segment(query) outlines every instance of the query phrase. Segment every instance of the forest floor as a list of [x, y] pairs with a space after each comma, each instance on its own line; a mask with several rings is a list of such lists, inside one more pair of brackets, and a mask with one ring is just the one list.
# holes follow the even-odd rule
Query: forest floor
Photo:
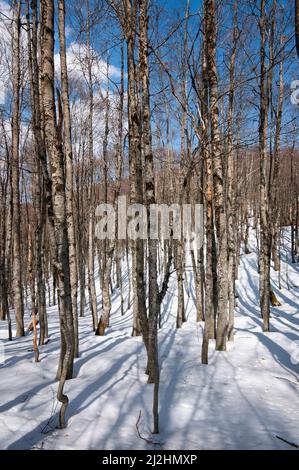
[[[190, 265], [186, 279], [186, 307], [188, 320], [180, 331], [175, 328], [177, 300], [175, 274], [171, 277], [170, 287], [163, 304], [162, 314], [163, 322], [159, 335], [161, 374], [160, 399], [160, 435], [152, 437], [152, 386], [146, 384], [145, 368], [146, 358], [141, 338], [131, 338], [132, 313], [128, 312], [123, 318], [120, 314], [120, 299], [116, 289], [113, 295], [113, 309], [111, 325], [105, 337], [96, 337], [91, 330], [91, 316], [87, 309], [85, 318], [80, 318], [80, 358], [75, 360], [73, 380], [67, 382], [65, 389], [70, 400], [67, 430], [56, 429], [59, 405], [56, 399], [57, 383], [54, 379], [58, 362], [60, 337], [57, 308], [49, 307], [49, 343], [40, 348], [41, 363], [34, 364], [32, 348], [32, 335], [8, 343], [6, 322], [0, 322], [0, 344], [4, 357], [0, 369], [0, 449], [270, 449], [293, 449], [290, 445], [276, 436], [299, 446], [299, 266], [290, 262], [288, 234], [286, 230], [282, 261], [281, 277], [282, 289], [278, 290], [278, 275], [272, 270], [272, 287], [281, 303], [281, 307], [271, 308], [271, 333], [263, 333], [259, 309], [257, 259], [253, 233], [251, 240], [252, 254], [242, 254], [239, 274], [234, 343], [229, 344], [227, 353], [215, 352], [213, 341], [210, 346], [210, 365], [201, 365], [200, 359], [203, 325], [195, 322], [195, 315], [192, 270]], [[149, 444], [138, 435], [136, 424], [139, 418], [138, 428], [141, 436], [153, 442]], [[26, 324], [30, 321], [28, 312]]]

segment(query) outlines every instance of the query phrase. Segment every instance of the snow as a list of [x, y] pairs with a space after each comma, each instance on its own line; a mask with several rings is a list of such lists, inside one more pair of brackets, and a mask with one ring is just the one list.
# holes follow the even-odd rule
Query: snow
[[[299, 444], [299, 370], [298, 361], [299, 339], [299, 277], [298, 266], [288, 261], [285, 249], [282, 262], [282, 290], [278, 289], [278, 274], [272, 271], [272, 287], [283, 306], [271, 309], [271, 333], [263, 333], [259, 309], [257, 261], [254, 233], [251, 237], [252, 254], [242, 254], [239, 274], [235, 342], [229, 344], [227, 352], [215, 352], [211, 341], [209, 365], [201, 365], [200, 358], [203, 325], [195, 322], [194, 293], [189, 289], [192, 284], [192, 268], [188, 266], [186, 280], [186, 301], [188, 321], [180, 331], [175, 328], [177, 300], [175, 275], [171, 277], [170, 287], [163, 304], [163, 324], [159, 334], [161, 374], [160, 397], [160, 436], [151, 436], [152, 385], [147, 385], [144, 373], [146, 358], [141, 338], [131, 338], [132, 311], [121, 317], [118, 291], [114, 291], [111, 327], [105, 337], [95, 337], [91, 330], [91, 316], [87, 309], [85, 318], [80, 319], [80, 358], [75, 360], [75, 377], [65, 385], [70, 401], [68, 412], [68, 427], [64, 430], [56, 429], [59, 406], [56, 397], [57, 383], [54, 379], [59, 355], [59, 328], [56, 307], [48, 307], [50, 343], [40, 348], [41, 363], [34, 364], [31, 335], [11, 343], [7, 341], [6, 323], [0, 323], [0, 337], [4, 346], [5, 362], [0, 368], [0, 448], [5, 449], [249, 449], [292, 449], [289, 445], [275, 436]], [[138, 436], [136, 425], [140, 412], [139, 433], [152, 443], [147, 442]], [[286, 229], [284, 236], [289, 243], [289, 234]], [[101, 291], [97, 285], [99, 305]]]

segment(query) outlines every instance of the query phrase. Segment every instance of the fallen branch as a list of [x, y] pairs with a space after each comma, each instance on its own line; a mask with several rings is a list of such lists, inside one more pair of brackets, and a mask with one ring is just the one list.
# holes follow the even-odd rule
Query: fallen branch
[[138, 435], [138, 437], [146, 442], [148, 444], [161, 446], [159, 447], [163, 448], [161, 447], [165, 444], [164, 443], [158, 442], [154, 440], [146, 438], [147, 437], [142, 436], [139, 429], [139, 425], [141, 418], [141, 410], [140, 410], [138, 419], [136, 423], [136, 428]]
[[53, 395], [52, 403], [52, 407], [50, 416], [48, 420], [43, 427], [40, 427], [40, 429], [41, 433], [46, 435], [47, 434], [52, 433], [55, 429], [57, 427], [51, 425], [52, 422], [55, 417], [56, 411], [58, 404], [56, 401], [55, 397], [56, 393], [51, 386], [51, 390]]
[[275, 378], [288, 381], [289, 382], [294, 385], [298, 386], [299, 385], [299, 381], [297, 378], [297, 383], [285, 377], [275, 376], [273, 377]]
[[275, 437], [291, 446], [297, 448], [299, 448], [299, 445], [296, 444], [288, 441], [281, 437], [276, 435]]

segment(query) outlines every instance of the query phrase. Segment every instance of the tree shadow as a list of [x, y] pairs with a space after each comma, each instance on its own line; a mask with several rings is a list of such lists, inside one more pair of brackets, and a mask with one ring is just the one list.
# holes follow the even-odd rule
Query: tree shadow
[[[117, 346], [127, 340], [127, 338], [123, 336], [113, 336], [109, 337], [106, 337], [100, 344], [98, 343], [84, 351], [84, 355], [75, 361], [74, 366], [74, 378], [79, 376], [80, 369], [91, 360], [97, 356], [99, 356], [104, 353], [110, 351]], [[107, 346], [103, 348], [101, 346], [107, 343]], [[91, 352], [92, 350], [96, 350], [92, 353]]]
[[24, 391], [19, 395], [10, 401], [2, 405], [0, 405], [0, 413], [7, 411], [16, 406], [26, 402], [31, 396], [33, 396], [39, 392], [39, 391], [48, 386], [55, 383], [54, 379], [53, 381], [48, 381], [41, 384], [37, 385], [31, 389], [26, 391]]

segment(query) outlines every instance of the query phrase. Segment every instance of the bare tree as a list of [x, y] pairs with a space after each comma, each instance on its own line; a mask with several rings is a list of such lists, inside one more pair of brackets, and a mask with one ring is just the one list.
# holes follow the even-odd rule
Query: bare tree
[[21, 257], [21, 228], [20, 189], [19, 185], [20, 175], [19, 145], [20, 141], [20, 55], [21, 5], [21, 1], [14, 1], [13, 6], [14, 10], [13, 47], [13, 95], [14, 99], [13, 106], [12, 135], [12, 158], [11, 183], [13, 215], [12, 223], [13, 233], [13, 279], [14, 301], [16, 320], [16, 336], [24, 336], [24, 315], [23, 292], [22, 278]]
[[67, 228], [67, 215], [65, 186], [66, 182], [61, 141], [56, 115], [54, 88], [54, 0], [43, 0], [41, 4], [42, 8], [42, 25], [41, 42], [42, 62], [41, 87], [45, 124], [45, 136], [51, 167], [53, 186], [54, 229], [56, 248], [56, 254], [55, 263], [57, 272], [59, 299], [59, 312], [61, 335], [61, 348], [59, 365], [57, 375], [59, 382], [57, 397], [62, 404], [60, 412], [60, 427], [66, 427], [65, 413], [68, 403], [68, 398], [63, 392], [66, 379], [71, 378], [73, 372], [74, 340], [69, 261], [69, 246]]
[[66, 53], [65, 30], [65, 4], [64, 0], [59, 0], [58, 4], [59, 32], [61, 71], [62, 97], [64, 120], [64, 148], [65, 162], [66, 184], [66, 211], [69, 248], [70, 281], [71, 285], [72, 308], [74, 331], [74, 356], [78, 358], [79, 354], [78, 319], [77, 299], [78, 295], [77, 282], [78, 284], [77, 273], [76, 246], [75, 234], [74, 217], [73, 190], [73, 155], [72, 148], [71, 125], [68, 76]]
[[[38, 63], [38, 25], [37, 4], [36, 0], [32, 0], [31, 5], [32, 16], [30, 16], [29, 0], [26, 4], [27, 30], [28, 63], [32, 114], [32, 123], [35, 146], [36, 167], [38, 174], [33, 186], [34, 187], [36, 206], [36, 224], [35, 239], [36, 253], [35, 257], [37, 288], [37, 295], [38, 315], [40, 327], [39, 344], [43, 345], [48, 337], [48, 328], [45, 292], [43, 249], [43, 240], [45, 235], [46, 213], [47, 209], [49, 224], [49, 229], [52, 235], [54, 232], [53, 209], [52, 196], [52, 182], [48, 170], [47, 158], [45, 142], [42, 132], [42, 116], [40, 98], [40, 85], [39, 87], [40, 73]], [[51, 244], [52, 251], [54, 251], [54, 240]], [[31, 21], [32, 17], [32, 28], [30, 27]]]
[[227, 227], [224, 192], [224, 187], [219, 126], [219, 105], [218, 82], [216, 56], [216, 2], [213, 0], [207, 0], [205, 3], [206, 38], [207, 66], [207, 73], [209, 85], [210, 118], [211, 120], [211, 147], [213, 171], [213, 190], [215, 213], [215, 221], [217, 232], [218, 245], [217, 250], [217, 309], [216, 313], [217, 321], [216, 350], [226, 350], [226, 342], [228, 326], [228, 319], [227, 302], [228, 298], [227, 255]]
[[260, 257], [260, 301], [261, 313], [263, 320], [263, 327], [264, 331], [269, 331], [270, 325], [270, 302], [269, 298], [270, 294], [270, 257], [271, 253], [269, 231], [269, 212], [267, 193], [266, 163], [267, 161], [267, 142], [268, 114], [269, 98], [267, 92], [266, 57], [266, 31], [265, 8], [265, 0], [261, 0], [260, 5], [260, 17], [259, 21], [260, 37], [260, 116], [259, 139], [260, 165], [260, 222], [261, 226]]

